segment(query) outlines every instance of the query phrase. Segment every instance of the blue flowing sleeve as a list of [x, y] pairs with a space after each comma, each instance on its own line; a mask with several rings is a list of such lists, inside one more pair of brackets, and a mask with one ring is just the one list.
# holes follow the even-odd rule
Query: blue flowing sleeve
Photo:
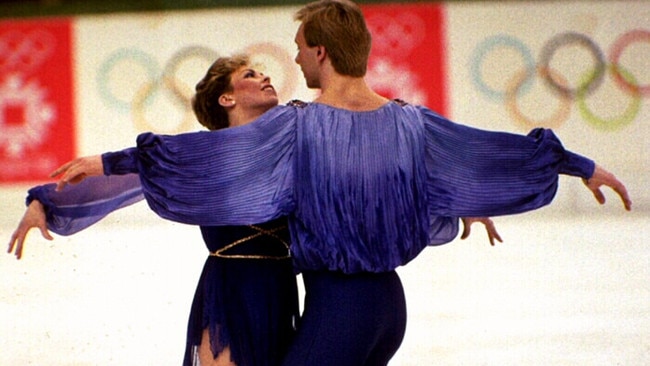
[[137, 140], [137, 147], [113, 153], [107, 153], [102, 156], [106, 174], [121, 174], [137, 172], [140, 176], [145, 198], [150, 208], [163, 218], [182, 223], [207, 226], [216, 225], [242, 225], [263, 222], [286, 215], [293, 208], [293, 158], [296, 118], [295, 106], [277, 106], [249, 124], [216, 131], [189, 133], [170, 136], [149, 133], [141, 134]]
[[481, 130], [454, 123], [423, 107], [417, 107], [423, 116], [426, 132], [426, 159], [428, 179], [428, 192], [430, 199], [430, 210], [437, 215], [463, 217], [493, 216], [515, 214], [533, 210], [550, 203], [557, 192], [559, 173], [589, 179], [593, 173], [596, 164], [591, 160], [566, 150], [551, 130], [538, 128], [525, 135]]
[[66, 186], [61, 192], [55, 192], [56, 184], [52, 183], [34, 187], [28, 191], [27, 204], [36, 199], [43, 204], [45, 210], [48, 229], [60, 235], [71, 235], [84, 229], [97, 222], [112, 212], [119, 209], [133, 204], [144, 199], [138, 175], [134, 174], [130, 175], [90, 177], [78, 184]]

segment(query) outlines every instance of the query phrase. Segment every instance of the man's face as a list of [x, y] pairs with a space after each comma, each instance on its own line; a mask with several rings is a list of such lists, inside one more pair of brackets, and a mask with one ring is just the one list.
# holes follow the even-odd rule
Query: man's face
[[295, 56], [295, 61], [300, 67], [308, 87], [311, 88], [320, 88], [318, 61], [317, 55], [318, 51], [318, 47], [310, 47], [307, 45], [304, 33], [303, 25], [301, 24], [298, 30], [295, 38], [295, 42], [298, 48], [296, 58]]

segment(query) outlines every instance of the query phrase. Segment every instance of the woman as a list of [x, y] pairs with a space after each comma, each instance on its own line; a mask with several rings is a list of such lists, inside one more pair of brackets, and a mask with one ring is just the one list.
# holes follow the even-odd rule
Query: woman
[[[184, 365], [274, 365], [279, 364], [293, 336], [298, 310], [295, 276], [288, 255], [288, 236], [285, 218], [279, 218], [260, 225], [240, 226], [201, 226], [201, 232], [210, 252], [199, 280], [190, 315]], [[17, 257], [21, 257], [25, 236], [30, 228], [38, 227], [45, 238], [53, 240], [47, 228], [64, 235], [70, 235], [91, 225], [113, 211], [143, 199], [138, 175], [92, 177], [55, 195], [53, 185], [38, 186], [30, 190], [27, 212], [12, 237], [8, 252], [15, 250]], [[219, 58], [196, 87], [193, 109], [200, 123], [210, 130], [215, 130], [246, 125], [279, 103], [269, 78], [249, 68], [247, 56], [239, 56]], [[486, 225], [489, 242], [502, 241], [491, 220], [479, 218], [465, 218], [462, 239], [470, 234], [471, 223], [478, 221]]]
[[[268, 366], [279, 365], [293, 337], [299, 312], [297, 285], [289, 253], [289, 236], [285, 217], [260, 224], [245, 226], [201, 226], [202, 235], [210, 253], [205, 263], [195, 294], [189, 318], [186, 350], [183, 365], [211, 365]], [[143, 199], [138, 176], [132, 175], [119, 177], [99, 177], [90, 179], [72, 189], [54, 194], [53, 184], [31, 188], [28, 199], [29, 207], [11, 240], [10, 252], [14, 244], [18, 244], [16, 255], [20, 257], [26, 233], [32, 227], [38, 227], [45, 238], [52, 240], [46, 226], [46, 213], [49, 228], [60, 234], [69, 235], [90, 225], [114, 210]], [[241, 54], [216, 60], [196, 87], [196, 93], [192, 105], [199, 122], [211, 130], [244, 125], [278, 104], [278, 98], [269, 78], [249, 67], [249, 59]]]

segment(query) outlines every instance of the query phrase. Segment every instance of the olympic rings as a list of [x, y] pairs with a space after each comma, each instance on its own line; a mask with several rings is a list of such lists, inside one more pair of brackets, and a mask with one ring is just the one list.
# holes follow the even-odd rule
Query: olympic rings
[[[604, 56], [598, 46], [590, 39], [586, 36], [582, 34], [571, 32], [567, 32], [558, 35], [552, 38], [542, 49], [540, 59], [540, 69], [542, 77], [547, 83], [553, 89], [561, 94], [574, 98], [580, 93], [592, 93], [603, 81], [605, 66]], [[585, 81], [576, 88], [570, 88], [559, 84], [550, 73], [549, 65], [555, 53], [561, 48], [567, 45], [571, 45], [576, 44], [586, 47], [593, 57], [596, 64], [593, 71], [590, 71], [589, 76]]]
[[[544, 120], [533, 120], [524, 115], [520, 110], [517, 101], [517, 96], [524, 85], [530, 86], [533, 79], [532, 74], [524, 70], [514, 76], [508, 85], [508, 90], [506, 94], [506, 107], [515, 120], [523, 122], [526, 127], [530, 128], [538, 126], [544, 126], [547, 128], [556, 128], [570, 116], [570, 105], [571, 99], [564, 95], [561, 95], [559, 105], [556, 111], [548, 118]], [[569, 82], [559, 74], [549, 69], [549, 71], [561, 87], [565, 87]]]
[[106, 102], [115, 107], [122, 110], [129, 111], [132, 104], [130, 100], [125, 100], [115, 95], [110, 88], [109, 81], [111, 78], [111, 72], [117, 67], [120, 62], [132, 61], [143, 68], [147, 75], [148, 79], [156, 79], [160, 69], [153, 57], [137, 49], [119, 49], [112, 54], [107, 60], [103, 62], [99, 69], [97, 76], [97, 83], [99, 87], [99, 92]]
[[620, 59], [624, 51], [631, 43], [636, 42], [643, 41], [650, 44], [650, 31], [646, 30], [632, 30], [620, 36], [615, 42], [610, 54], [610, 59], [614, 67], [612, 70], [614, 76], [614, 80], [626, 90], [634, 94], [636, 93], [640, 93], [645, 96], [650, 95], [650, 84], [642, 85], [629, 83], [626, 77], [621, 73], [620, 64]]
[[[145, 104], [153, 98], [154, 94], [162, 89], [155, 83], [159, 83], [162, 81], [158, 80], [153, 83], [151, 82], [144, 84], [136, 93], [133, 100], [133, 116], [135, 127], [140, 131], [144, 131], [154, 129], [160, 131], [162, 127], [160, 122], [155, 126], [149, 122], [146, 117], [146, 111]], [[174, 126], [175, 128], [171, 131], [181, 132], [190, 130], [194, 125], [195, 117], [191, 108], [183, 108], [183, 117], [179, 125]], [[174, 92], [173, 95], [181, 98], [183, 97]]]
[[[150, 130], [167, 133], [183, 132], [192, 129], [195, 123], [195, 117], [191, 108], [191, 99], [194, 93], [194, 85], [205, 73], [207, 69], [219, 56], [217, 52], [207, 47], [194, 45], [184, 47], [174, 53], [164, 67], [160, 68], [154, 57], [139, 49], [129, 48], [118, 49], [107, 57], [100, 66], [97, 75], [97, 82], [99, 94], [108, 106], [123, 112], [131, 113], [136, 128], [141, 131]], [[278, 75], [281, 79], [277, 93], [287, 100], [297, 87], [298, 78], [295, 74], [296, 70], [289, 68], [294, 65], [292, 56], [282, 48], [270, 43], [259, 43], [248, 46], [244, 52], [251, 57], [251, 62], [258, 56], [262, 55], [264, 65], [269, 61], [279, 65], [282, 72]], [[149, 122], [147, 109], [164, 110], [169, 109], [170, 105], [158, 103], [152, 107], [152, 103], [162, 94], [172, 98], [172, 106], [181, 111], [179, 121], [170, 128], [164, 128], [165, 121]], [[120, 82], [122, 86], [111, 85], [111, 82], [116, 83]], [[123, 76], [127, 73], [133, 74], [133, 77]], [[171, 115], [179, 115], [173, 111]], [[197, 66], [197, 61], [203, 64]]]
[[[507, 35], [499, 35], [488, 37], [478, 44], [472, 54], [470, 69], [472, 80], [476, 88], [490, 99], [504, 102], [507, 110], [514, 119], [526, 125], [542, 125], [556, 128], [569, 118], [569, 108], [572, 101], [576, 103], [582, 118], [596, 128], [610, 130], [623, 127], [633, 121], [640, 111], [641, 97], [650, 95], [650, 84], [640, 84], [638, 75], [621, 65], [622, 55], [634, 43], [641, 42], [650, 43], [650, 30], [636, 29], [627, 32], [616, 39], [612, 46], [607, 60], [598, 45], [586, 35], [573, 32], [564, 32], [553, 37], [542, 47], [539, 57], [539, 61], [536, 65], [530, 50], [522, 41], [515, 37]], [[516, 51], [523, 61], [523, 67], [508, 79], [505, 91], [488, 86], [484, 79], [482, 68], [488, 55], [501, 47]], [[529, 92], [535, 75], [540, 77], [559, 99], [558, 109], [547, 119], [537, 121], [525, 116], [520, 110], [516, 99]], [[624, 111], [615, 117], [607, 119], [598, 116], [587, 107], [586, 99], [604, 84], [606, 73], [610, 74], [617, 87], [625, 92], [631, 99]], [[594, 64], [586, 70], [580, 71], [577, 85], [570, 86], [567, 80], [566, 70], [560, 71], [552, 62], [559, 54], [561, 49], [575, 46], [586, 49]]]
[[[641, 96], [638, 92], [633, 96], [627, 107], [621, 115], [614, 119], [609, 120], [596, 116], [588, 107], [586, 101], [586, 93], [582, 93], [578, 95], [578, 106], [581, 114], [584, 119], [598, 129], [605, 130], [615, 130], [627, 125], [633, 121], [639, 111], [641, 103]], [[612, 65], [610, 69], [617, 69], [618, 74], [614, 74], [614, 78], [617, 75], [626, 79], [626, 85], [632, 85], [637, 82], [631, 73], [623, 69], [620, 65], [616, 67]]]
[[[485, 39], [475, 50], [472, 59], [474, 61], [471, 66], [473, 81], [478, 89], [493, 99], [498, 100], [505, 100], [507, 94], [507, 90], [501, 91], [488, 86], [483, 80], [481, 72], [483, 61], [488, 53], [498, 48], [508, 48], [518, 52], [524, 63], [525, 73], [527, 74], [535, 70], [535, 63], [532, 54], [522, 42], [516, 38], [506, 35], [498, 35]], [[523, 88], [525, 92], [530, 88], [531, 84], [527, 77]]]
[[190, 46], [182, 49], [175, 53], [166, 65], [163, 71], [163, 78], [165, 85], [171, 92], [181, 106], [186, 106], [190, 105], [192, 96], [194, 92], [194, 88], [185, 84], [180, 82], [179, 78], [174, 77], [184, 63], [188, 62], [188, 59], [196, 58], [203, 59], [209, 66], [217, 59], [218, 55], [216, 52], [206, 47], [200, 46]]
[[264, 69], [272, 69], [267, 74], [271, 76], [272, 83], [276, 88], [280, 100], [289, 100], [297, 87], [298, 83], [301, 78], [296, 74], [296, 69], [293, 56], [280, 46], [272, 43], [256, 43], [245, 48], [244, 53], [250, 55], [251, 59], [251, 63], [255, 63], [257, 56], [263, 56]]

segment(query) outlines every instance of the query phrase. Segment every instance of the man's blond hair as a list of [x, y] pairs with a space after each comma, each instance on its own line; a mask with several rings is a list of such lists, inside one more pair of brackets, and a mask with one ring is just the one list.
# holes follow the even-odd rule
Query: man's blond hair
[[353, 2], [345, 0], [322, 0], [307, 4], [296, 13], [294, 18], [302, 23], [306, 43], [309, 47], [324, 46], [335, 70], [339, 74], [356, 77], [365, 77], [371, 46], [371, 36], [360, 8]]

